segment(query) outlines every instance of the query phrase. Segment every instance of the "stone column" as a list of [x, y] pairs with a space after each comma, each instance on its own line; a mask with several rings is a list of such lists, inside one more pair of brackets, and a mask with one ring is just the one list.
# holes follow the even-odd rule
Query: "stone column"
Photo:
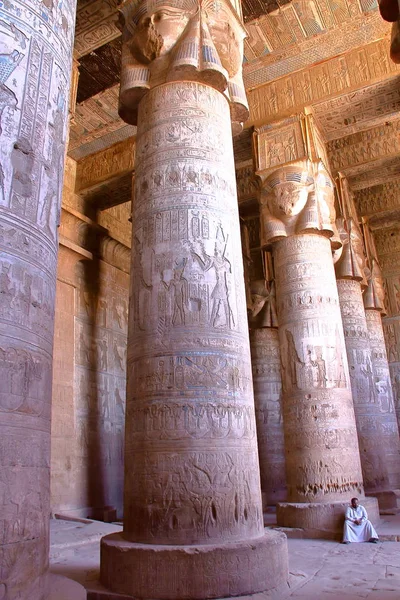
[[[382, 321], [385, 338], [387, 355], [391, 378], [394, 401], [398, 425], [400, 428], [400, 231], [396, 223], [391, 226], [374, 231], [373, 239], [375, 240], [377, 255], [384, 279], [385, 299], [385, 314], [387, 310], [387, 315], [383, 316]], [[395, 190], [394, 199], [397, 200], [399, 192], [396, 185]]]
[[[49, 526], [50, 442], [51, 390], [54, 310], [57, 257], [57, 228], [61, 199], [75, 13], [75, 1], [40, 3], [25, 1], [2, 4], [0, 11], [0, 49], [1, 59], [0, 82], [0, 262], [0, 545], [0, 597], [9, 600], [19, 599], [42, 600], [50, 593], [48, 570]], [[80, 592], [75, 592], [74, 598], [80, 598]]]
[[[287, 581], [286, 538], [275, 532], [264, 533], [263, 525], [249, 347], [230, 119], [241, 121], [247, 117], [244, 94], [240, 93], [243, 29], [230, 3], [219, 2], [207, 5], [207, 13], [198, 7], [198, 1], [176, 0], [154, 14], [153, 2], [127, 3], [123, 9], [125, 20], [120, 114], [129, 122], [138, 122], [132, 254], [130, 323], [128, 337], [128, 377], [126, 421], [124, 533], [104, 537], [101, 549], [101, 582], [110, 590], [133, 597], [157, 599], [201, 599], [243, 595], [272, 588]], [[144, 44], [147, 26], [149, 38], [159, 46]], [[146, 87], [150, 88], [143, 99], [138, 102]]]
[[[350, 218], [341, 223], [344, 244], [341, 257], [336, 264], [336, 268], [340, 307], [343, 321], [346, 347], [357, 428], [363, 477], [366, 492], [380, 497], [379, 493], [388, 491], [399, 486], [400, 476], [400, 442], [392, 398], [383, 403], [376, 386], [375, 360], [371, 353], [370, 338], [370, 326], [376, 314], [381, 319], [379, 310], [371, 309], [365, 313], [361, 284], [365, 281], [364, 271], [365, 263], [362, 235], [356, 223]], [[382, 326], [380, 322], [380, 332], [383, 337]], [[389, 372], [386, 362], [387, 376]], [[371, 296], [368, 291], [366, 297]]]
[[[352, 496], [364, 497], [362, 476], [342, 324], [332, 256], [331, 239], [339, 246], [335, 235], [333, 184], [320, 158], [316, 165], [305, 159], [299, 160], [303, 154], [313, 159], [313, 152], [295, 120], [291, 120], [285, 129], [281, 128], [280, 139], [284, 148], [293, 139], [292, 163], [275, 169], [276, 158], [269, 155], [259, 158], [259, 174], [263, 180], [261, 199], [261, 231], [263, 248], [273, 246], [276, 279], [280, 345], [282, 361], [283, 399], [283, 417], [286, 447], [286, 471], [289, 503], [278, 505], [277, 517], [280, 525], [323, 531], [326, 536], [340, 535], [345, 508]], [[259, 149], [269, 148], [269, 137], [279, 135], [273, 131], [266, 131], [258, 141]]]
[[263, 279], [252, 280], [251, 287], [252, 310], [249, 316], [251, 354], [258, 444], [260, 463], [261, 486], [264, 511], [267, 506], [286, 500], [285, 453], [282, 408], [282, 390], [281, 365], [274, 281]]
[[394, 403], [392, 387], [383, 330], [381, 313], [385, 310], [383, 283], [379, 266], [376, 260], [372, 259], [371, 275], [368, 282], [368, 286], [364, 293], [364, 303], [367, 329], [371, 351], [371, 364], [374, 399], [374, 418], [369, 425], [377, 429], [377, 448], [375, 452], [375, 471], [385, 476], [380, 490], [372, 491], [377, 498], [381, 509], [397, 508], [397, 499], [400, 495], [400, 466], [400, 450], [399, 433]]

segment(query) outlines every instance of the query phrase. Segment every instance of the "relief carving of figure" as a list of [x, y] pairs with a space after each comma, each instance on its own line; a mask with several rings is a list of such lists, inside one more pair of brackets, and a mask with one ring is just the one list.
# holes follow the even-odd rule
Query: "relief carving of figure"
[[183, 275], [187, 260], [186, 258], [181, 261], [176, 261], [173, 271], [173, 277], [168, 284], [163, 278], [162, 282], [168, 291], [171, 291], [173, 296], [173, 302], [172, 325], [184, 325], [186, 317], [186, 309], [188, 301], [188, 281]]
[[322, 355], [322, 348], [316, 348], [316, 357], [314, 361], [312, 361], [313, 366], [315, 366], [317, 370], [317, 388], [327, 388], [327, 380], [326, 363]]
[[200, 243], [200, 249], [197, 253], [193, 248], [192, 255], [198, 262], [204, 272], [214, 269], [216, 280], [215, 285], [211, 293], [212, 305], [210, 320], [211, 326], [222, 328], [226, 327], [233, 328], [235, 325], [232, 310], [229, 299], [229, 293], [228, 280], [232, 271], [230, 262], [225, 256], [228, 239], [222, 248], [218, 239], [215, 244], [213, 257], [209, 255], [205, 252], [204, 245]]
[[127, 123], [136, 124], [138, 104], [155, 79], [159, 83], [176, 80], [197, 81], [206, 83], [227, 94], [233, 113], [233, 121], [244, 122], [249, 113], [242, 80], [243, 41], [246, 34], [234, 7], [230, 1], [198, 0], [124, 0], [120, 8], [120, 24], [123, 34], [121, 84], [119, 113]]
[[151, 280], [151, 264], [145, 268], [145, 259], [142, 244], [136, 234], [133, 238], [135, 249], [133, 259], [133, 270], [135, 277], [137, 277], [141, 285], [136, 287], [132, 300], [133, 302], [133, 309], [134, 321], [140, 330], [145, 330], [148, 320], [148, 316], [150, 308], [153, 286]]
[[286, 360], [282, 362], [283, 375], [284, 375], [285, 390], [289, 391], [292, 389], [299, 388], [297, 371], [299, 367], [304, 367], [305, 363], [300, 358], [297, 351], [293, 335], [289, 330], [285, 330], [286, 342], [287, 349]]

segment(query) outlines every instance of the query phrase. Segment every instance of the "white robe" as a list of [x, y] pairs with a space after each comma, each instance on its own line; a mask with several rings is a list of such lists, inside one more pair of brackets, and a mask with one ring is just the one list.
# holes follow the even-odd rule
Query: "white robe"
[[[373, 538], [378, 539], [378, 536], [374, 528], [368, 518], [367, 512], [363, 506], [359, 505], [356, 509], [350, 506], [346, 509], [343, 537], [343, 541], [352, 542], [367, 542]], [[362, 519], [361, 525], [356, 525], [353, 521], [357, 519]]]

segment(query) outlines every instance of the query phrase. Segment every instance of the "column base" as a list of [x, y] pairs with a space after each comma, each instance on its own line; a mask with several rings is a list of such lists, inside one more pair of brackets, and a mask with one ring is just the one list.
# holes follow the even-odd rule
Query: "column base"
[[46, 600], [86, 600], [87, 596], [87, 592], [83, 586], [76, 582], [63, 576], [53, 574], [49, 574], [49, 592]]
[[[341, 539], [343, 530], [344, 518], [345, 512], [350, 503], [350, 497], [349, 500], [344, 502], [310, 503], [279, 503], [277, 506], [277, 523], [279, 527], [295, 528], [303, 530], [301, 537], [307, 538], [336, 539]], [[370, 497], [360, 498], [360, 504], [366, 508], [370, 520], [374, 526], [378, 524], [380, 519], [378, 502], [376, 498]]]
[[391, 510], [395, 512], [400, 511], [400, 489], [393, 489], [395, 490], [374, 491], [370, 493], [366, 492], [366, 497], [375, 497], [378, 501], [379, 505], [379, 509], [382, 513], [382, 511]]
[[217, 545], [181, 546], [169, 546], [138, 544], [125, 540], [122, 534], [117, 533], [103, 537], [101, 543], [101, 583], [112, 592], [137, 599], [166, 600], [200, 600], [248, 595], [285, 586], [288, 579], [288, 556], [286, 536], [279, 532], [269, 531], [259, 538]]
[[262, 500], [263, 512], [268, 512], [269, 508], [274, 507], [279, 503], [285, 503], [287, 496], [287, 492], [284, 490], [280, 490], [276, 492], [262, 492]]

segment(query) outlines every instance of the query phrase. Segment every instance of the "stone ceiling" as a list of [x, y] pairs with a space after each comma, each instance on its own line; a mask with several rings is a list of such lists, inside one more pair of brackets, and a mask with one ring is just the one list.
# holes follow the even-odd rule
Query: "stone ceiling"
[[[400, 105], [400, 68], [389, 61], [388, 52], [390, 26], [380, 18], [376, 0], [242, 0], [242, 7], [248, 37], [245, 43], [244, 76], [252, 115], [247, 125], [263, 123], [306, 109], [312, 112], [329, 149], [334, 172], [340, 170], [348, 175], [354, 188], [360, 190], [400, 177], [400, 159], [389, 145], [382, 146], [382, 138], [394, 123], [394, 136], [399, 136], [398, 121]], [[69, 155], [77, 161], [134, 136], [136, 129], [121, 122], [117, 112], [121, 46], [120, 32], [116, 26], [118, 0], [78, 0], [75, 50], [80, 66], [76, 113], [70, 131]], [[236, 159], [241, 163], [251, 162], [251, 130], [247, 130], [236, 142]], [[341, 164], [338, 155], [348, 156], [348, 164]], [[109, 198], [114, 191], [112, 187], [103, 191]], [[373, 154], [379, 146], [381, 154]], [[370, 155], [362, 148], [368, 146]]]
[[[254, 91], [253, 97], [249, 95], [251, 106], [258, 103], [257, 94], [259, 88], [263, 95], [262, 86], [309, 67], [361, 45], [366, 41], [378, 40], [388, 33], [389, 27], [378, 15], [376, 0], [277, 0], [279, 5], [273, 0], [244, 0], [242, 4], [248, 35], [245, 45], [244, 75], [247, 89]], [[116, 26], [117, 0], [79, 0], [77, 17], [75, 51], [80, 63], [80, 76], [78, 90], [76, 115], [70, 131], [69, 155], [76, 160], [103, 149], [134, 134], [134, 128], [125, 125], [117, 116], [117, 104], [121, 51], [120, 33]], [[324, 116], [324, 111], [329, 113], [340, 101], [350, 114], [354, 108], [353, 95], [349, 94], [346, 98], [336, 98], [315, 107], [317, 117], [330, 139], [343, 134], [351, 124], [351, 117], [339, 127], [338, 123], [329, 122]], [[380, 116], [386, 107], [390, 113], [390, 100], [384, 99], [385, 106], [380, 106]], [[388, 94], [384, 91], [379, 95], [386, 98]], [[369, 120], [374, 121], [371, 108]]]

